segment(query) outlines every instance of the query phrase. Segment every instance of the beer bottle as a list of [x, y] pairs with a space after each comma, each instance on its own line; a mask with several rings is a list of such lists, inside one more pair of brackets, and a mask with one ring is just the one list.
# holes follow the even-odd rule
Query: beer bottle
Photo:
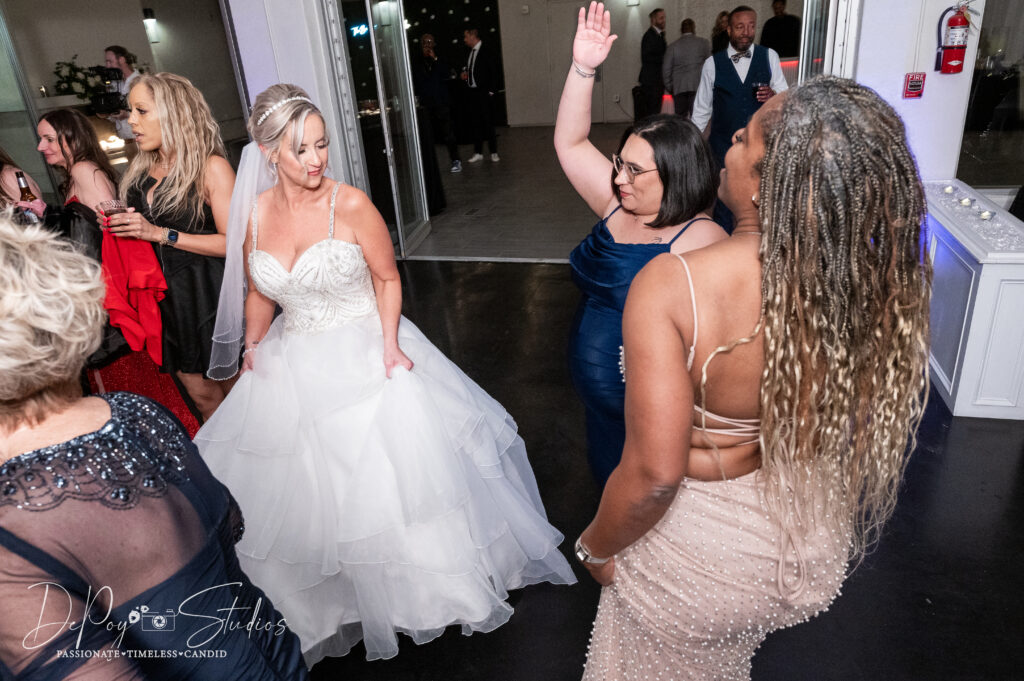
[[31, 190], [25, 177], [23, 172], [19, 170], [16, 174], [17, 183], [20, 190], [20, 201], [24, 201], [28, 202], [35, 201], [37, 198]]

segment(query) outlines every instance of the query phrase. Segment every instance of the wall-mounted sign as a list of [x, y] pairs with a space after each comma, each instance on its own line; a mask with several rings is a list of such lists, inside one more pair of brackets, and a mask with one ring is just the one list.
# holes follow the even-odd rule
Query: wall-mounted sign
[[363, 24], [354, 26], [350, 29], [352, 33], [353, 37], [357, 37], [362, 36], [367, 34], [369, 30], [367, 25]]
[[922, 98], [926, 74], [924, 72], [906, 73], [903, 95], [903, 98], [907, 99], [912, 98]]

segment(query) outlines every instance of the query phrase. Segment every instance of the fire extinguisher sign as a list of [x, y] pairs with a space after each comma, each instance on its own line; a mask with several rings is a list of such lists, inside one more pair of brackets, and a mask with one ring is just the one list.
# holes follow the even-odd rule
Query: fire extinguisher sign
[[903, 95], [903, 99], [922, 98], [926, 74], [923, 72], [917, 72], [915, 73], [907, 73], [905, 77]]

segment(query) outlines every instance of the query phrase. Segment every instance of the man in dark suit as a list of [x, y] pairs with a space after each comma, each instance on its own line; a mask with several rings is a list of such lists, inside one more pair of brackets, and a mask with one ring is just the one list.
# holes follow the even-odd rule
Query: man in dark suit
[[799, 51], [801, 28], [801, 21], [799, 17], [785, 13], [786, 5], [786, 0], [773, 0], [772, 5], [774, 16], [766, 22], [762, 29], [760, 44], [767, 48], [773, 49], [782, 57], [794, 57], [799, 56]]
[[695, 22], [688, 17], [680, 24], [681, 38], [669, 45], [664, 58], [663, 69], [663, 78], [666, 89], [673, 95], [675, 113], [686, 117], [690, 116], [701, 74], [703, 63], [711, 53], [711, 46], [709, 40], [695, 36]]
[[436, 54], [436, 40], [432, 34], [424, 34], [420, 40], [422, 56], [410, 58], [414, 91], [421, 105], [430, 118], [434, 139], [442, 142], [447, 146], [451, 163], [450, 170], [453, 173], [461, 172], [462, 167], [450, 114], [449, 82], [453, 80], [454, 74], [446, 62]]
[[468, 88], [467, 104], [468, 108], [468, 119], [473, 128], [474, 155], [469, 158], [467, 162], [474, 163], [482, 160], [483, 140], [487, 139], [491, 162], [498, 162], [500, 158], [497, 152], [495, 131], [493, 121], [493, 97], [500, 87], [501, 75], [497, 59], [490, 49], [485, 48], [476, 28], [469, 28], [464, 33], [464, 43], [471, 49], [462, 76]]
[[649, 15], [651, 25], [642, 37], [641, 48], [641, 60], [642, 64], [639, 79], [641, 89], [640, 110], [634, 113], [637, 120], [661, 112], [661, 101], [664, 90], [662, 75], [662, 64], [667, 45], [664, 34], [666, 18], [665, 11], [661, 8], [656, 8]]

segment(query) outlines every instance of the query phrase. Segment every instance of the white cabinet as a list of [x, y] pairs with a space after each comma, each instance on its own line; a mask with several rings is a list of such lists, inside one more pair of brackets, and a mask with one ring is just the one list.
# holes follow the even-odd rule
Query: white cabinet
[[925, 183], [928, 205], [928, 252], [935, 267], [931, 308], [931, 349], [930, 364], [932, 381], [954, 415], [1024, 420], [1024, 224], [967, 185], [957, 181]]

